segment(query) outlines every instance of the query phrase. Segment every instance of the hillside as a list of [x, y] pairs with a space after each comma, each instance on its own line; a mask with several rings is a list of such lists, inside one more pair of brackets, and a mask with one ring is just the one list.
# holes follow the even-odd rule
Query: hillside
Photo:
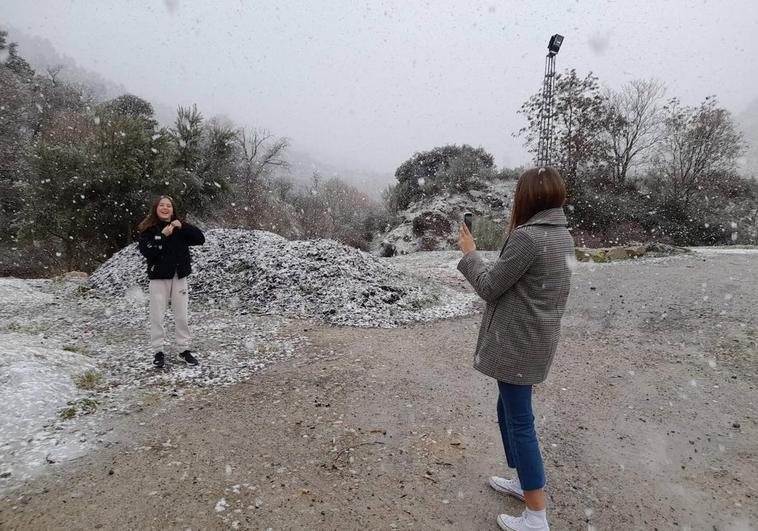
[[[483, 182], [480, 189], [459, 193], [429, 196], [410, 204], [407, 209], [399, 212], [396, 221], [389, 230], [375, 238], [374, 251], [386, 256], [394, 254], [406, 254], [421, 251], [449, 250], [456, 249], [459, 235], [459, 228], [465, 212], [472, 212], [474, 216], [474, 235], [482, 249], [495, 247], [506, 222], [510, 215], [511, 202], [517, 181], [499, 181]], [[482, 245], [485, 239], [490, 245]]]

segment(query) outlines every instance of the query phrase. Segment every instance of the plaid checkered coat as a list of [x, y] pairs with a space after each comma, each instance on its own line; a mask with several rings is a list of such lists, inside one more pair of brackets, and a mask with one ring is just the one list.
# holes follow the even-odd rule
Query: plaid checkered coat
[[477, 341], [474, 366], [480, 372], [501, 381], [513, 384], [536, 384], [545, 380], [554, 357], [560, 334], [560, 325], [570, 287], [571, 270], [570, 261], [575, 259], [573, 239], [566, 227], [567, 220], [561, 207], [541, 211], [511, 233], [502, 249], [498, 260], [488, 270], [477, 251], [466, 254], [458, 264], [458, 268], [474, 288], [477, 294], [487, 302]]

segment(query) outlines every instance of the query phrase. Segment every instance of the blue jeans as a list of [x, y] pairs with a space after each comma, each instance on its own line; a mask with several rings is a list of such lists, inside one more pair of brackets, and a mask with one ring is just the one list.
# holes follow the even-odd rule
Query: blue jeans
[[515, 385], [498, 381], [499, 395], [497, 410], [499, 426], [508, 466], [516, 469], [523, 490], [527, 491], [541, 489], [545, 486], [544, 468], [534, 425], [531, 400], [532, 396], [532, 385]]

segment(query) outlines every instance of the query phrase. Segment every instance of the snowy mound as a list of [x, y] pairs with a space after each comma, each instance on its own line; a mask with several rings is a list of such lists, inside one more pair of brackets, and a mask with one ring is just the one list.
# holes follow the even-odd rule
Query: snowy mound
[[[393, 326], [401, 323], [462, 315], [472, 311], [472, 297], [413, 276], [371, 255], [331, 240], [290, 241], [268, 232], [224, 229], [214, 229], [206, 232], [206, 245], [193, 248], [193, 274], [190, 280], [192, 299], [237, 311], [246, 311], [292, 315], [305, 318], [322, 318], [332, 323], [360, 326]], [[145, 262], [134, 244], [114, 255], [92, 275], [91, 281], [97, 292], [115, 296], [138, 296], [147, 285]]]
[[[94, 368], [92, 361], [80, 354], [66, 351], [47, 344], [41, 337], [12, 333], [1, 333], [0, 338], [0, 403], [7, 405], [0, 410], [0, 471], [7, 474], [11, 467], [15, 478], [25, 478], [30, 476], [35, 468], [43, 466], [50, 453], [77, 452], [76, 448], [59, 446], [55, 435], [43, 430], [71, 398], [75, 398], [79, 393], [73, 381], [74, 377]], [[22, 453], [28, 456], [25, 465], [17, 462], [12, 468], [13, 457]]]

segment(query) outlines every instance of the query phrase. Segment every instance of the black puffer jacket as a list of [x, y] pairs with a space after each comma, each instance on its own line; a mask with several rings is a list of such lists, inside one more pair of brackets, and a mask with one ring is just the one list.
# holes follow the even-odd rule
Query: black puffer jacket
[[167, 226], [168, 222], [161, 222], [158, 224], [145, 230], [140, 237], [139, 248], [141, 254], [147, 258], [147, 271], [149, 279], [172, 279], [176, 273], [179, 279], [188, 276], [191, 272], [191, 263], [189, 245], [201, 245], [206, 241], [201, 229], [183, 221], [181, 228], [175, 228], [171, 235], [167, 237], [162, 234], [162, 230]]

